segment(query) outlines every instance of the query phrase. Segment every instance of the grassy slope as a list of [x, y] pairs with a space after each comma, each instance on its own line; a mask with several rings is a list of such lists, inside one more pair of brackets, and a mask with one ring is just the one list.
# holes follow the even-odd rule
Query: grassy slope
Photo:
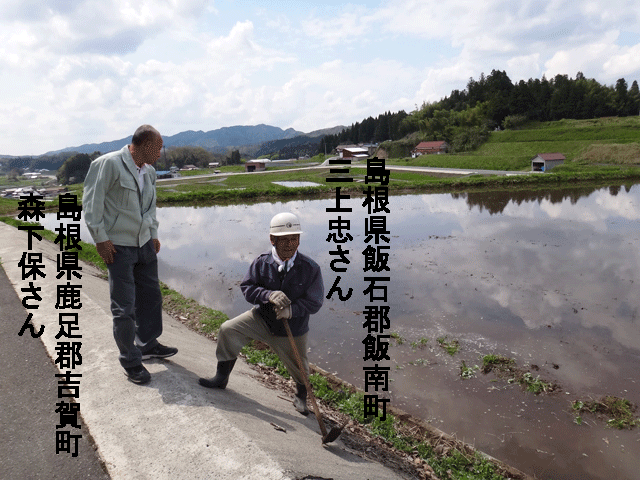
[[[488, 141], [476, 151], [462, 154], [421, 156], [416, 159], [391, 159], [389, 163], [407, 164], [421, 166], [488, 169], [499, 170], [529, 170], [531, 166], [531, 158], [540, 153], [560, 152], [566, 156], [568, 162], [588, 163], [589, 158], [585, 154], [591, 145], [627, 145], [640, 142], [640, 117], [607, 118], [584, 120], [564, 120], [553, 122], [542, 122], [532, 123], [521, 129], [492, 132]], [[640, 165], [640, 156], [635, 161], [635, 165]]]

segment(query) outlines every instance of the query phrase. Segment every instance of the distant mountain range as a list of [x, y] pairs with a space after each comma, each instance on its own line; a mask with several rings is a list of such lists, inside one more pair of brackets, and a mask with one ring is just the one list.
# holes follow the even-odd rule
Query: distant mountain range
[[[286, 130], [272, 126], [262, 124], [253, 126], [239, 126], [225, 127], [207, 132], [199, 131], [186, 131], [170, 136], [163, 136], [164, 147], [198, 146], [210, 151], [220, 153], [232, 148], [252, 146], [254, 151], [262, 150], [261, 146], [267, 142], [280, 141], [277, 146], [281, 147], [287, 144], [286, 140], [292, 140], [292, 143], [297, 144], [319, 140], [324, 135], [339, 133], [346, 127], [341, 126], [305, 133], [290, 128]], [[54, 155], [64, 152], [74, 152], [90, 154], [97, 151], [104, 153], [120, 149], [131, 142], [131, 136], [108, 142], [81, 145], [48, 152], [44, 155]]]

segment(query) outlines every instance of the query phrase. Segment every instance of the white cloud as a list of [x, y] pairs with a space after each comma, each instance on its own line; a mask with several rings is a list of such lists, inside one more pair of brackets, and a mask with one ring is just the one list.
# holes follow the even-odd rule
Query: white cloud
[[640, 43], [639, 43], [631, 47], [626, 47], [616, 48], [616, 53], [612, 55], [609, 59], [604, 62], [603, 67], [605, 74], [609, 77], [625, 76], [636, 73], [640, 70]]
[[370, 33], [372, 28], [376, 28], [376, 18], [365, 7], [361, 6], [347, 5], [339, 15], [334, 17], [315, 17], [306, 19], [302, 23], [303, 31], [309, 36], [317, 39], [326, 46], [331, 46], [342, 45], [354, 42], [361, 42]]
[[[187, 129], [206, 130], [237, 124], [265, 123], [307, 131], [354, 122], [389, 111], [410, 110], [424, 101], [437, 101], [455, 89], [465, 89], [468, 79], [495, 69], [506, 70], [512, 81], [579, 72], [608, 85], [625, 76], [629, 84], [640, 76], [640, 41], [633, 40], [633, 32], [640, 32], [640, 21], [632, 0], [575, 2], [564, 0], [514, 2], [498, 0], [473, 4], [462, 0], [402, 0], [372, 4], [273, 4], [266, 8], [232, 2], [220, 4], [205, 0], [144, 0], [135, 4], [127, 0], [57, 0], [48, 2], [5, 0], [0, 6], [0, 91], [5, 93], [0, 154], [35, 154], [57, 148], [124, 137], [142, 118], [171, 134]], [[36, 145], [24, 133], [33, 127], [42, 133]]]
[[590, 72], [590, 76], [603, 77], [605, 73], [604, 64], [620, 49], [613, 43], [616, 37], [618, 32], [612, 31], [590, 43], [565, 50], [558, 50], [545, 64], [546, 69], [545, 73], [548, 79], [558, 74], [568, 74], [572, 76], [579, 71], [586, 72]]
[[269, 70], [273, 68], [279, 63], [289, 63], [295, 61], [294, 57], [282, 53], [275, 49], [264, 47], [254, 39], [254, 27], [251, 21], [237, 22], [227, 36], [212, 39], [207, 45], [208, 61], [217, 63], [222, 68], [254, 72], [263, 68]]

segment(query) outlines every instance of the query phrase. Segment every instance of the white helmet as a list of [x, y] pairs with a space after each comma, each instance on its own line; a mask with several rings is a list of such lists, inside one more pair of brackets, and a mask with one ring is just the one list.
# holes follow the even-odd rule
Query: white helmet
[[300, 222], [297, 216], [292, 213], [284, 212], [276, 215], [271, 219], [270, 226], [270, 234], [276, 236], [280, 236], [296, 234], [301, 234], [302, 232]]

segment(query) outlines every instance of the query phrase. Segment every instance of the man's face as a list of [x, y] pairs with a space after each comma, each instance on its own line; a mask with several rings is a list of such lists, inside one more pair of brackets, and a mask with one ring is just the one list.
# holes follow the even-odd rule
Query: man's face
[[160, 156], [163, 145], [162, 137], [158, 136], [152, 140], [141, 145], [139, 150], [142, 162], [152, 165], [156, 163]]
[[275, 246], [277, 255], [281, 260], [285, 261], [290, 259], [295, 253], [299, 245], [300, 234], [291, 234], [293, 235], [275, 236], [271, 236], [271, 243]]

